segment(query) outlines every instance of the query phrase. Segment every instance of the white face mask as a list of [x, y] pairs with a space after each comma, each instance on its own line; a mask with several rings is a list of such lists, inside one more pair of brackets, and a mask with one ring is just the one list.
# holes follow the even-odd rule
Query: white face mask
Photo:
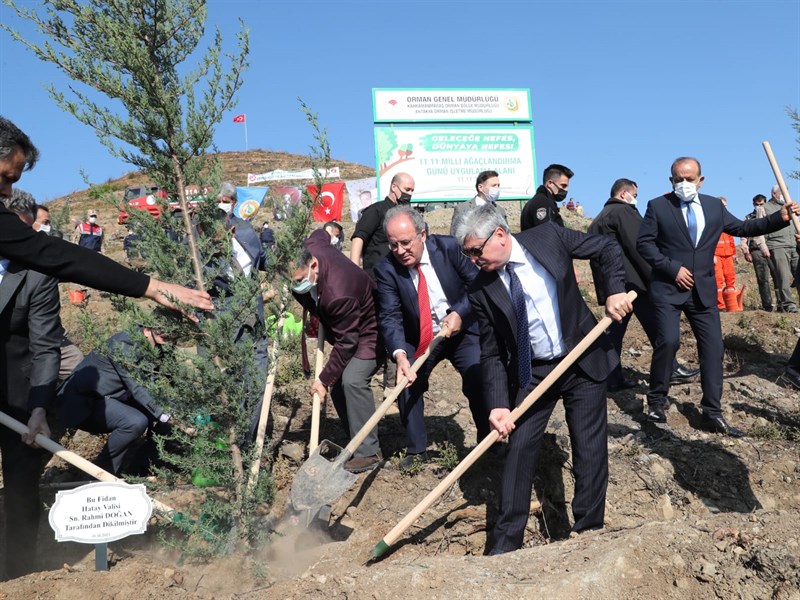
[[230, 203], [218, 203], [218, 208], [226, 213], [230, 213], [232, 208], [232, 204]]
[[484, 194], [487, 200], [494, 203], [499, 199], [500, 195], [500, 187], [493, 187], [484, 190]]
[[90, 216], [88, 220], [89, 223], [92, 224], [96, 223], [97, 219], [95, 216]]
[[637, 198], [632, 195], [632, 194], [628, 192], [628, 199], [629, 197], [628, 203], [634, 206], [638, 205], [637, 204]]
[[676, 195], [682, 200], [687, 202], [694, 201], [698, 195], [696, 184], [687, 181], [683, 181], [673, 185], [673, 189]]
[[51, 227], [52, 226], [43, 224], [39, 226], [39, 231], [49, 234], [51, 231]]
[[780, 205], [781, 205], [785, 204], [785, 200], [782, 195], [781, 193], [779, 196], [775, 198], [776, 202]]

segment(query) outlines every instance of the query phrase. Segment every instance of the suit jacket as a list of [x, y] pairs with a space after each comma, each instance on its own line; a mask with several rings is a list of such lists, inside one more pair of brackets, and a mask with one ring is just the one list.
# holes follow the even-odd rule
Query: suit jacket
[[293, 294], [300, 304], [311, 313], [318, 316], [325, 329], [326, 340], [333, 348], [329, 358], [319, 377], [320, 381], [327, 387], [332, 386], [341, 376], [351, 358], [376, 359], [378, 331], [374, 296], [375, 284], [370, 276], [347, 258], [330, 243], [330, 236], [324, 229], [318, 229], [311, 234], [304, 244], [319, 262], [319, 271], [316, 288], [319, 296], [316, 303], [310, 294]]
[[40, 407], [49, 411], [54, 400], [60, 364], [60, 349], [63, 333], [60, 318], [60, 301], [56, 279], [34, 271], [29, 271], [12, 262], [0, 285], [0, 402], [27, 411]]
[[[418, 295], [408, 268], [396, 260], [391, 253], [377, 264], [373, 273], [376, 281], [380, 332], [390, 356], [398, 349], [403, 349], [410, 358], [419, 344], [420, 322]], [[440, 282], [450, 307], [449, 311], [455, 311], [462, 319], [462, 330], [477, 334], [477, 327], [467, 294], [468, 290], [478, 273], [478, 269], [461, 253], [458, 243], [451, 236], [429, 235], [425, 241], [431, 263]]]
[[[642, 257], [637, 249], [637, 241], [642, 218], [636, 206], [611, 197], [606, 203], [601, 211], [589, 226], [588, 232], [608, 236], [620, 244], [622, 250], [627, 282], [626, 289], [636, 291], [640, 294], [646, 292], [652, 269], [648, 263]], [[606, 298], [603, 294], [604, 285], [602, 280], [603, 274], [597, 261], [592, 260], [591, 267], [596, 289], [598, 302], [604, 305]]]
[[145, 387], [132, 378], [128, 372], [115, 362], [114, 357], [115, 353], [120, 353], [126, 356], [136, 356], [134, 342], [126, 332], [120, 332], [108, 339], [108, 357], [95, 351], [87, 355], [65, 382], [58, 395], [59, 412], [61, 420], [66, 427], [77, 427], [91, 414], [95, 400], [102, 398], [111, 398], [124, 403], [140, 405], [154, 420], [162, 415], [163, 411]]
[[649, 291], [652, 302], [679, 305], [688, 301], [693, 290], [680, 290], [674, 280], [682, 265], [693, 273], [695, 291], [700, 302], [705, 307], [716, 305], [717, 297], [714, 263], [714, 254], [722, 231], [738, 237], [751, 237], [775, 231], [789, 225], [788, 221], [784, 222], [779, 212], [761, 219], [742, 221], [730, 214], [717, 197], [700, 194], [699, 198], [705, 218], [705, 226], [697, 245], [693, 247], [681, 209], [681, 201], [673, 192], [649, 201], [636, 244], [640, 254], [653, 268]]
[[[560, 311], [560, 320], [563, 338], [567, 351], [571, 351], [594, 327], [597, 321], [583, 300], [575, 277], [572, 259], [596, 259], [605, 274], [605, 296], [625, 292], [625, 274], [619, 245], [605, 236], [592, 235], [562, 227], [551, 221], [515, 235], [516, 240], [555, 278]], [[484, 391], [489, 410], [496, 408], [514, 408], [519, 390], [516, 321], [510, 296], [498, 272], [481, 271], [475, 279], [469, 297], [479, 325], [481, 348], [481, 363]], [[608, 336], [604, 334], [578, 359], [577, 364], [588, 377], [596, 381], [604, 381], [619, 361]]]
[[149, 276], [133, 271], [102, 255], [41, 232], [37, 232], [22, 222], [17, 215], [0, 204], [0, 255], [29, 268], [58, 278], [62, 281], [72, 281], [98, 289], [133, 297], [143, 296], [150, 282]]

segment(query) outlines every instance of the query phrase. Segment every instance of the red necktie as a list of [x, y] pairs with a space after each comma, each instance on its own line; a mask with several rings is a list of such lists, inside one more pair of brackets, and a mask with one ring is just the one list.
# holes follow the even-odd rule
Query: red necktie
[[417, 268], [419, 276], [418, 289], [417, 287], [420, 328], [420, 332], [419, 343], [414, 358], [416, 358], [423, 354], [433, 340], [433, 329], [430, 302], [426, 280], [420, 264], [418, 264]]

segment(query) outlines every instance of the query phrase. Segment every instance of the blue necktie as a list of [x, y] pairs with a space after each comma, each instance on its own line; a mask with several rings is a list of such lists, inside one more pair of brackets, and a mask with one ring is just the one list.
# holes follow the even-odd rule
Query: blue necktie
[[513, 266], [510, 262], [505, 266], [510, 278], [510, 284], [509, 288], [516, 321], [518, 356], [518, 372], [520, 389], [526, 389], [531, 380], [531, 354], [529, 326], [525, 297], [521, 283], [514, 270]]
[[697, 225], [696, 216], [693, 209], [693, 202], [689, 201], [684, 203], [687, 209], [687, 226], [688, 230], [693, 246], [696, 246], [697, 240]]

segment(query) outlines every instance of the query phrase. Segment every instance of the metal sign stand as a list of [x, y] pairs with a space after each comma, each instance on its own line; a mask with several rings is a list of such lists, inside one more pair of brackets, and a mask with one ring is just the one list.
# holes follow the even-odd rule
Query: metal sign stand
[[95, 544], [95, 571], [108, 571], [108, 566], [107, 543], [101, 543], [99, 544]]

